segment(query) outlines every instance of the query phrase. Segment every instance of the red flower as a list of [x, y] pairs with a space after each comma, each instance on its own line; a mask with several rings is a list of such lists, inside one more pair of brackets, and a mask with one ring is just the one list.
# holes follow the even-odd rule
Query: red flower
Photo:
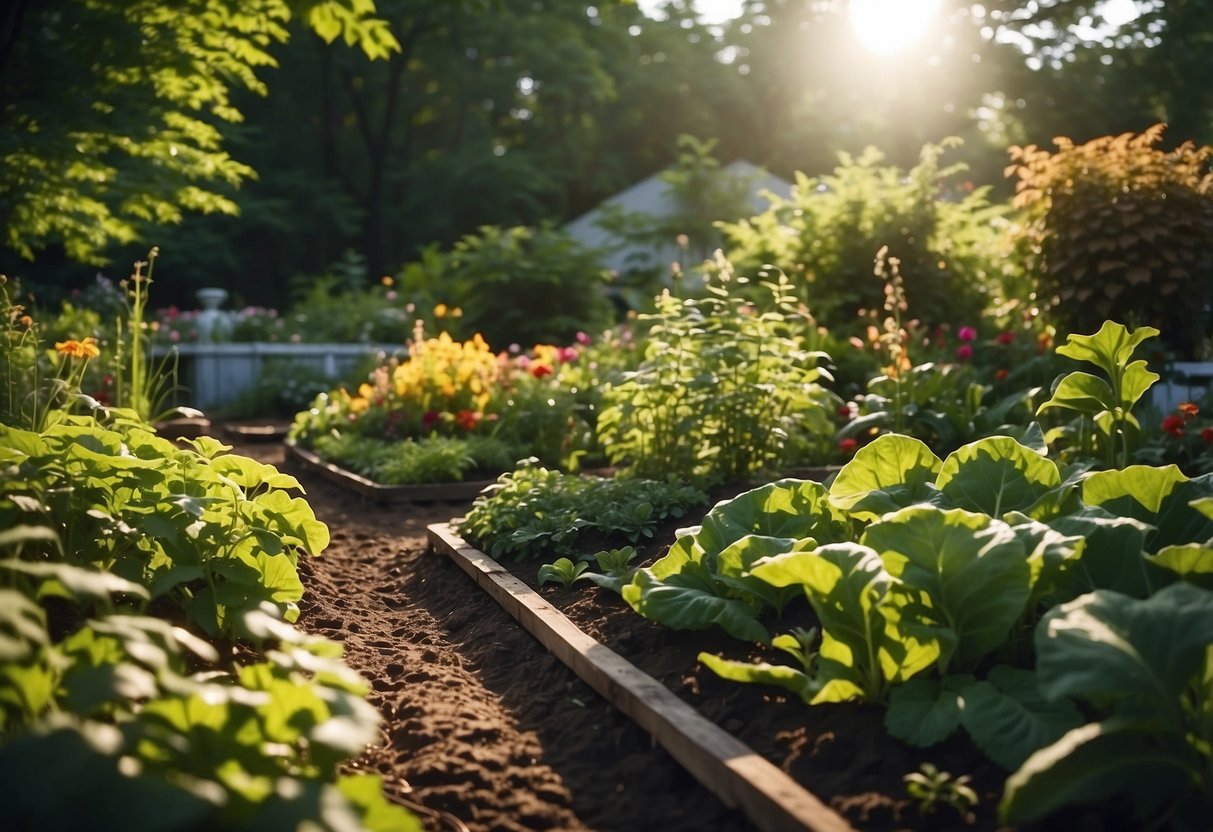
[[1203, 440], [1206, 444], [1213, 444], [1213, 427], [1205, 427], [1201, 432], [1201, 436]]
[[1177, 438], [1184, 436], [1184, 418], [1178, 414], [1173, 414], [1166, 417], [1162, 423], [1162, 430], [1167, 433]]
[[1012, 331], [1003, 331], [996, 336], [996, 342], [1002, 345], [1010, 345], [1015, 339], [1015, 333]]
[[849, 438], [844, 438], [839, 441], [838, 446], [844, 453], [853, 453], [858, 446], [858, 442], [855, 438], [847, 437]]
[[552, 368], [543, 364], [535, 364], [531, 366], [530, 371], [533, 377], [537, 378], [541, 378], [552, 375]]
[[440, 420], [440, 413], [431, 410], [424, 413], [422, 417], [422, 425], [428, 428], [433, 426]]
[[973, 355], [973, 347], [967, 343], [960, 346], [956, 349], [956, 357], [961, 361], [967, 361], [971, 359]]
[[480, 420], [480, 414], [470, 410], [465, 409], [458, 412], [455, 418], [456, 424], [461, 428], [468, 431], [474, 430]]
[[996, 381], [1002, 381], [1006, 379], [1009, 374], [1005, 368], [1001, 368], [996, 371], [995, 376]]

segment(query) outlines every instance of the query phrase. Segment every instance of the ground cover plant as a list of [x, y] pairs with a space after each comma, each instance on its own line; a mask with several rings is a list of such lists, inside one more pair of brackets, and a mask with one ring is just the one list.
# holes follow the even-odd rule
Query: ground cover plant
[[343, 773], [342, 764], [378, 737], [378, 714], [364, 701], [369, 685], [344, 665], [341, 645], [294, 629], [303, 589], [297, 572], [299, 557], [320, 556], [328, 542], [328, 529], [314, 517], [295, 479], [206, 437], [181, 447], [163, 438], [133, 409], [105, 408], [78, 390], [85, 363], [99, 355], [97, 344], [75, 339], [56, 343], [57, 372], [48, 379], [38, 372], [38, 322], [19, 316], [20, 342], [34, 352], [34, 365], [9, 364], [6, 417], [0, 424], [0, 596], [0, 772], [13, 791], [0, 810], [5, 827], [67, 829], [101, 824], [149, 830], [204, 826], [238, 829], [421, 829], [415, 817], [384, 799], [379, 777]]

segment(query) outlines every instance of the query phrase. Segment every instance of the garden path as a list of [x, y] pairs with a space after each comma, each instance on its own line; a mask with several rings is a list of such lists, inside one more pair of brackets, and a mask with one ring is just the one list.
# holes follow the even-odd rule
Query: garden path
[[[300, 473], [316, 516], [329, 525], [333, 542], [321, 558], [300, 564], [305, 588], [300, 627], [344, 643], [347, 662], [371, 682], [370, 700], [383, 715], [383, 743], [368, 749], [355, 766], [383, 774], [389, 794], [419, 806], [429, 829], [514, 830], [745, 830], [749, 824], [697, 784], [640, 729], [613, 708], [549, 654], [446, 558], [426, 553], [425, 526], [463, 513], [467, 504], [377, 505]], [[234, 450], [285, 468], [283, 446], [243, 442]]]

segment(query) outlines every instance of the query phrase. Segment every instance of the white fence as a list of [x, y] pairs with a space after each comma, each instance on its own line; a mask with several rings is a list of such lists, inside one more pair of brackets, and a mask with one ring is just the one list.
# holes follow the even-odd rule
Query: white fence
[[178, 357], [178, 380], [182, 389], [177, 398], [178, 402], [204, 410], [224, 407], [259, 382], [269, 363], [273, 372], [289, 372], [291, 366], [304, 366], [334, 381], [345, 377], [370, 356], [380, 353], [403, 353], [406, 349], [401, 345], [251, 342], [247, 343], [191, 344], [154, 348], [153, 355], [159, 359], [175, 353]]

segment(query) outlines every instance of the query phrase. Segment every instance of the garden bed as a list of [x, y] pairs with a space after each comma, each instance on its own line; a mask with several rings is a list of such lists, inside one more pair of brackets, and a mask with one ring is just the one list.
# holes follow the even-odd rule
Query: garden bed
[[304, 468], [355, 494], [385, 503], [446, 501], [451, 500], [471, 500], [494, 480], [478, 480], [463, 482], [405, 485], [386, 485], [378, 483], [326, 461], [322, 457], [290, 440], [286, 440], [285, 446], [290, 457]]

